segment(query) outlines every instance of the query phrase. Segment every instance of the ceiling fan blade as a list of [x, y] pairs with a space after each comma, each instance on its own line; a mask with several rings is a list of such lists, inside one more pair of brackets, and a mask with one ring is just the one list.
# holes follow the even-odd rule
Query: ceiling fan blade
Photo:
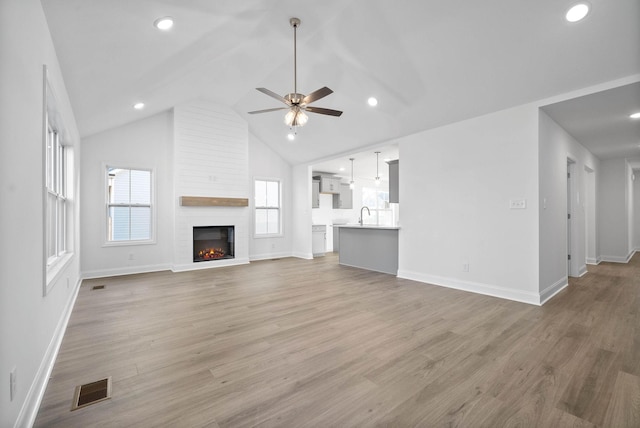
[[315, 101], [325, 97], [334, 92], [326, 86], [315, 91], [304, 97], [300, 104], [309, 104]]
[[280, 110], [286, 110], [289, 108], [285, 107], [278, 107], [280, 108], [275, 108], [259, 110], [255, 111], [248, 112], [248, 114], [254, 114], [270, 112]]
[[280, 101], [284, 103], [289, 106], [291, 106], [291, 102], [290, 102], [283, 97], [276, 93], [272, 91], [265, 88], [255, 88], [259, 91]]
[[317, 107], [314, 107], [308, 106], [303, 109], [306, 111], [319, 114], [334, 116], [338, 117], [342, 115], [343, 112], [341, 111], [336, 110]]

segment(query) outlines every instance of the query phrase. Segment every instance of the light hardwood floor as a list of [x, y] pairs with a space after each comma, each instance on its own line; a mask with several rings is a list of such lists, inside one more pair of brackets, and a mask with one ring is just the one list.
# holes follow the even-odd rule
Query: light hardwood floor
[[[539, 307], [398, 279], [392, 276], [339, 266], [335, 256], [312, 260], [289, 259], [255, 262], [249, 265], [183, 273], [162, 272], [84, 281], [36, 421], [36, 427], [243, 427], [255, 426], [312, 427], [391, 426], [530, 427], [640, 427], [640, 253], [627, 265], [605, 263], [590, 267], [587, 276], [570, 280], [570, 286], [544, 306]], [[70, 412], [74, 386], [109, 376], [113, 378], [113, 399]], [[106, 284], [105, 290], [91, 290], [97, 284]]]

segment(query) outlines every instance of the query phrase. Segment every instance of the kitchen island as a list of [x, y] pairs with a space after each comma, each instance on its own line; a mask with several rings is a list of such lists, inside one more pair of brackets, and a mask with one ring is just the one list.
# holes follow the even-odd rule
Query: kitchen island
[[335, 228], [339, 228], [339, 264], [396, 275], [398, 268], [398, 241], [399, 227], [364, 225], [334, 225]]

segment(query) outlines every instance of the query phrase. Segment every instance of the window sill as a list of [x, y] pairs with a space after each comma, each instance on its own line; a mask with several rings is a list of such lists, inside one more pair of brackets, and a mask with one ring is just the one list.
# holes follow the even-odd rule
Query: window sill
[[65, 253], [64, 255], [58, 258], [46, 268], [46, 288], [47, 294], [53, 285], [53, 284], [58, 278], [62, 271], [68, 266], [70, 262], [73, 258], [74, 253]]
[[265, 234], [255, 235], [254, 233], [254, 239], [259, 239], [278, 238], [283, 238], [284, 236], [284, 234], [280, 233], [278, 234]]
[[112, 241], [104, 242], [102, 246], [103, 247], [113, 247], [128, 246], [151, 245], [155, 245], [157, 241], [153, 240], [133, 240], [131, 241]]

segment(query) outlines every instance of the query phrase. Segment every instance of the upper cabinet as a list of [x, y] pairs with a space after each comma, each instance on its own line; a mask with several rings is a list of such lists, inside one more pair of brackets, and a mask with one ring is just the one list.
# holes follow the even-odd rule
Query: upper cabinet
[[339, 194], [340, 190], [341, 178], [335, 177], [330, 173], [318, 172], [313, 172], [312, 180], [319, 181], [319, 193], [326, 194]]
[[389, 203], [399, 203], [399, 160], [393, 160], [387, 162], [389, 166]]
[[350, 184], [345, 184], [341, 183], [339, 187], [340, 189], [339, 193], [333, 195], [333, 209], [352, 209], [353, 205], [353, 193], [349, 185]]
[[313, 179], [312, 184], [312, 208], [319, 208], [320, 202], [319, 204], [320, 186], [320, 180]]
[[328, 173], [314, 172], [312, 178], [313, 178], [312, 185], [312, 208], [320, 208], [320, 194], [332, 194], [332, 208], [337, 209], [351, 209], [353, 205], [353, 198], [352, 193], [353, 193], [348, 184], [342, 183], [340, 178], [335, 177]]
[[341, 179], [337, 178], [325, 176], [320, 176], [320, 193], [336, 194], [340, 194], [340, 185]]

